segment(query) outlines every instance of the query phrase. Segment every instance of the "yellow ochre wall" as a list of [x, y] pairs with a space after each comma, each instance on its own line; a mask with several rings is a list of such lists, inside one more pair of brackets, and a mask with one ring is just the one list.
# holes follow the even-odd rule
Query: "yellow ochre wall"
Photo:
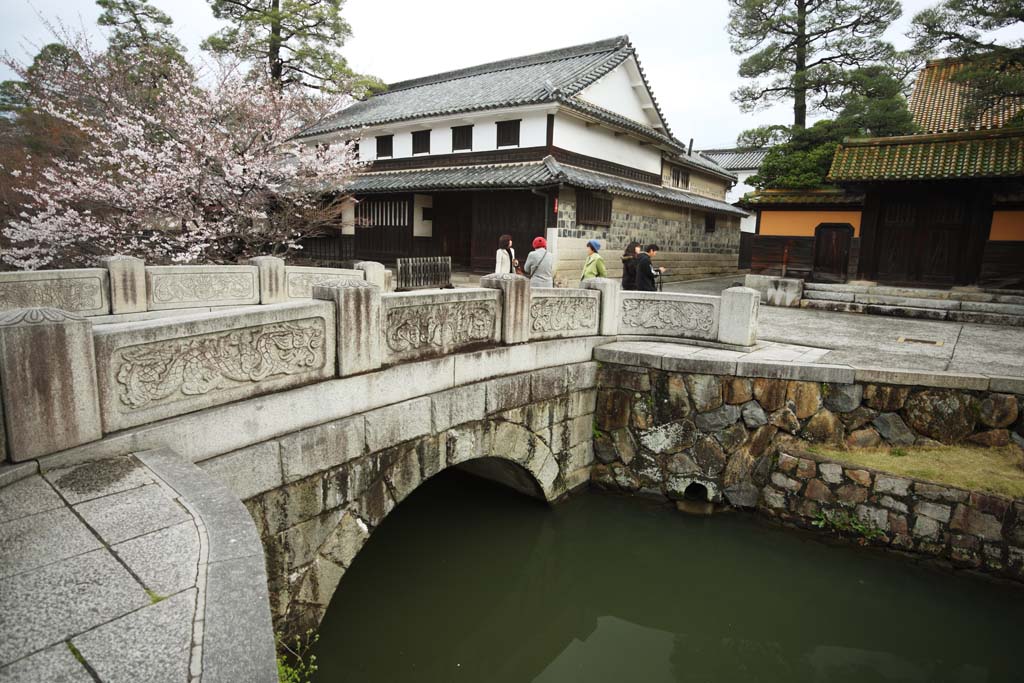
[[850, 223], [854, 229], [854, 237], [859, 237], [861, 218], [860, 210], [846, 211], [792, 211], [761, 209], [758, 234], [773, 236], [802, 236], [813, 237], [815, 229], [820, 223]]
[[989, 240], [994, 241], [1024, 241], [1024, 210], [994, 210], [993, 215], [990, 233]]

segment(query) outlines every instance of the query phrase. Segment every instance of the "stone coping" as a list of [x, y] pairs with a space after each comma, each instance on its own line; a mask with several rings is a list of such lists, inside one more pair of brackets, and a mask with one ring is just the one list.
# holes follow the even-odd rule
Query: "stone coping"
[[1024, 394], [1024, 378], [881, 368], [826, 364], [816, 362], [831, 350], [769, 342], [762, 342], [751, 352], [718, 348], [708, 348], [688, 340], [684, 343], [621, 341], [597, 347], [594, 354], [594, 360], [683, 372], [850, 384], [855, 382], [999, 392]]
[[253, 521], [244, 505], [226, 486], [200, 468], [168, 448], [137, 453], [136, 457], [180, 496], [180, 500], [200, 522], [206, 542], [206, 553], [200, 552], [200, 577], [205, 576], [205, 597], [198, 602], [196, 621], [202, 621], [201, 673], [206, 683], [242, 681], [273, 683], [277, 681], [276, 649], [271, 617], [263, 548]]

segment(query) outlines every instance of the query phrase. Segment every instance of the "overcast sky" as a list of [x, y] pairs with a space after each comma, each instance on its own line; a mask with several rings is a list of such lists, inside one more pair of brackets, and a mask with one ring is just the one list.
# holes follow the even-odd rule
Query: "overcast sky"
[[[741, 81], [736, 74], [739, 58], [730, 51], [726, 29], [728, 6], [726, 0], [524, 0], [500, 5], [486, 0], [433, 0], [429, 2], [406, 0], [348, 0], [343, 11], [355, 34], [343, 50], [353, 68], [391, 82], [628, 33], [673, 133], [685, 142], [693, 136], [696, 149], [733, 146], [738, 132], [761, 124], [791, 122], [791, 109], [785, 106], [743, 115], [729, 97]], [[101, 32], [94, 24], [99, 11], [93, 0], [6, 0], [0, 38], [3, 50], [22, 56], [23, 46], [42, 45], [49, 39], [39, 15]], [[192, 54], [197, 52], [200, 41], [219, 27], [206, 0], [152, 0], [174, 19], [174, 31]], [[904, 17], [893, 25], [886, 36], [900, 47], [908, 45], [904, 34], [914, 13], [933, 4], [935, 0], [903, 0]]]

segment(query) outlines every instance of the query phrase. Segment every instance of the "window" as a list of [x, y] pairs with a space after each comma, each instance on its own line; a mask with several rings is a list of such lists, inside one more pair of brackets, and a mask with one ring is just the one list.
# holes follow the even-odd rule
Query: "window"
[[452, 135], [452, 151], [461, 151], [472, 150], [473, 125], [451, 127]]
[[577, 223], [590, 226], [610, 226], [611, 220], [612, 201], [611, 197], [577, 189], [576, 195], [577, 201]]
[[689, 173], [678, 167], [673, 167], [671, 173], [671, 187], [686, 189], [689, 187]]
[[376, 136], [376, 158], [391, 158], [393, 155], [393, 135]]
[[513, 120], [509, 121], [500, 121], [496, 123], [497, 129], [497, 147], [508, 147], [513, 146], [518, 147], [520, 138], [520, 120]]
[[716, 218], [715, 214], [707, 213], [704, 220], [704, 229], [705, 233], [711, 233], [715, 232], [716, 228]]
[[421, 221], [433, 221], [433, 207], [425, 207], [421, 207]]
[[419, 154], [429, 154], [430, 150], [430, 130], [425, 130], [423, 131], [414, 131], [412, 134], [412, 152], [414, 155]]

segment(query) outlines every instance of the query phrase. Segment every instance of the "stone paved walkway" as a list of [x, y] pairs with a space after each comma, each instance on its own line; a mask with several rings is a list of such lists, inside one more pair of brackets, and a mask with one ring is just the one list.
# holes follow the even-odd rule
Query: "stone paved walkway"
[[0, 612], [5, 637], [0, 640], [0, 681], [102, 681], [130, 681], [144, 670], [149, 681], [185, 681], [190, 679], [190, 663], [195, 659], [194, 675], [199, 673], [203, 624], [195, 619], [202, 591], [199, 573], [201, 536], [196, 519], [171, 490], [136, 458], [118, 458], [28, 477], [0, 490]]
[[[1024, 377], [1024, 328], [939, 321], [930, 321], [800, 309], [761, 306], [757, 339], [820, 348], [829, 350], [818, 362], [865, 367], [885, 366], [896, 369]], [[665, 291], [716, 294], [742, 280], [742, 275], [666, 285]], [[919, 341], [899, 341], [900, 338]]]

